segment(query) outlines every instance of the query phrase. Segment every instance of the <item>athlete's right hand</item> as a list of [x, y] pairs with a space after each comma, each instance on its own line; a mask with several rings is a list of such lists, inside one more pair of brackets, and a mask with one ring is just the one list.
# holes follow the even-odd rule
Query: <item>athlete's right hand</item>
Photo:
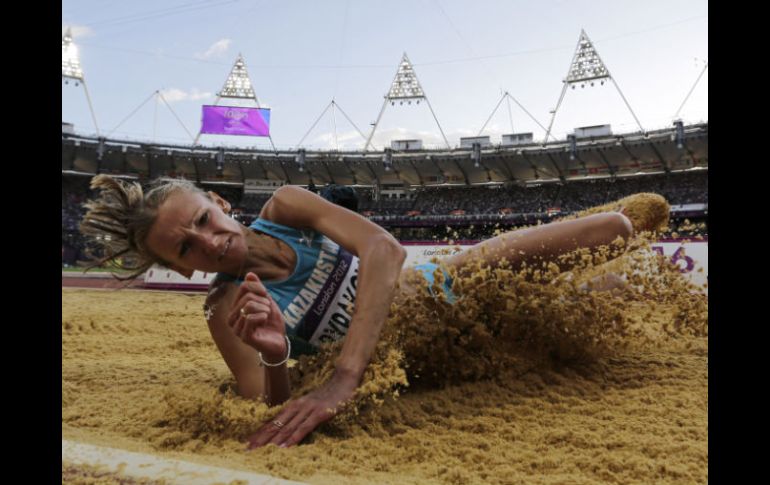
[[287, 353], [287, 344], [285, 338], [285, 327], [279, 307], [271, 297], [264, 286], [256, 275], [250, 272], [245, 277], [236, 295], [234, 304], [228, 318], [228, 324], [242, 341], [262, 353], [264, 359], [268, 362], [278, 362], [284, 359]]

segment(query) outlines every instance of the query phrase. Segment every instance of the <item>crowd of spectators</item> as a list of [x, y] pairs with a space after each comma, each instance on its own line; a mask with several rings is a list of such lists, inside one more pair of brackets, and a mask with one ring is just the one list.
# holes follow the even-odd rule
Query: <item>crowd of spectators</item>
[[[545, 184], [468, 187], [421, 187], [412, 192], [392, 193], [375, 197], [372, 188], [355, 188], [358, 211], [367, 216], [398, 216], [405, 219], [418, 215], [426, 216], [504, 214], [547, 215], [564, 214], [599, 205], [639, 192], [654, 192], [665, 196], [672, 205], [708, 203], [708, 171], [651, 175], [614, 179], [599, 179]], [[87, 248], [77, 229], [84, 212], [83, 203], [90, 197], [89, 178], [76, 176], [62, 176], [62, 264], [72, 266], [85, 259]], [[271, 195], [244, 193], [240, 187], [218, 186], [203, 186], [203, 190], [214, 190], [233, 205], [233, 217], [245, 224], [250, 224]], [[401, 229], [406, 239], [420, 238], [433, 231], [429, 228]], [[350, 197], [350, 189], [335, 187], [335, 193]], [[470, 228], [463, 236], [473, 238], [479, 234]], [[319, 194], [330, 193], [329, 187], [318, 187]], [[437, 223], [436, 227], [446, 227], [445, 223]], [[448, 232], [444, 237], [453, 238]]]
[[234, 207], [238, 207], [242, 204], [243, 190], [241, 186], [231, 186], [208, 184], [201, 184], [200, 188], [206, 192], [213, 191], [226, 200]]
[[62, 204], [61, 208], [62, 222], [62, 264], [68, 266], [74, 266], [76, 262], [83, 259], [86, 251], [85, 239], [80, 235], [78, 228], [84, 211], [83, 204], [89, 196], [89, 179], [82, 177], [62, 177]]
[[262, 207], [272, 195], [270, 194], [259, 194], [250, 193], [242, 195], [240, 204], [236, 206], [245, 214], [258, 214]]
[[666, 197], [670, 204], [674, 205], [700, 203], [708, 203], [708, 171], [698, 171], [671, 175], [667, 176], [663, 174], [618, 179], [613, 183], [607, 185], [606, 200], [615, 200], [626, 195], [639, 192], [656, 192]]
[[400, 194], [381, 195], [375, 199], [374, 190], [367, 188], [357, 188], [356, 190], [359, 200], [359, 211], [366, 214], [387, 215], [400, 215], [405, 214], [412, 210], [415, 202], [415, 195], [404, 192]]
[[597, 179], [559, 183], [478, 187], [427, 187], [416, 189], [414, 197], [399, 199], [380, 198], [377, 202], [371, 198], [371, 190], [360, 190], [361, 210], [370, 212], [374, 215], [410, 215], [489, 214], [509, 213], [530, 214], [557, 212], [572, 212], [599, 205], [639, 192], [654, 192], [665, 196], [672, 205], [698, 203], [708, 203], [707, 171], [691, 173], [650, 175], [612, 179]]

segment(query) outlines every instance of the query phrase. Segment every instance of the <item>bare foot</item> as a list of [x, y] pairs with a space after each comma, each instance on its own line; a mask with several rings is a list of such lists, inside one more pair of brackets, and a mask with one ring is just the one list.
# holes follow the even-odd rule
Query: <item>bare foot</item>
[[626, 280], [621, 276], [615, 273], [607, 273], [595, 277], [579, 286], [580, 289], [584, 291], [600, 291], [598, 292], [610, 291], [616, 289], [624, 289], [627, 285]]

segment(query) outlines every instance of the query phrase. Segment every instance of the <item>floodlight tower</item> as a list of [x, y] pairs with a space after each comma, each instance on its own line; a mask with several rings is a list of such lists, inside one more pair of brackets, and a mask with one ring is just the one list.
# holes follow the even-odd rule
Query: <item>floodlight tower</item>
[[73, 42], [70, 28], [68, 27], [66, 32], [62, 38], [62, 78], [65, 84], [69, 84], [70, 80], [74, 81], [75, 86], [82, 84], [84, 89], [89, 108], [96, 130], [98, 136], [100, 136], [99, 128], [97, 122], [80, 63], [77, 47]]
[[[251, 83], [242, 54], [240, 52], [223, 87], [217, 95], [214, 105], [216, 106], [221, 98], [244, 99], [254, 101], [258, 108], [262, 108]], [[200, 130], [193, 142], [193, 146], [197, 144], [201, 134]], [[274, 151], [276, 151], [271, 135], [267, 134]]]
[[425, 100], [438, 126], [442, 136], [448, 148], [451, 148], [448, 141], [428, 100], [418, 80], [415, 72], [405, 52], [404, 53], [395, 77], [391, 85], [389, 92], [384, 97], [384, 102], [380, 112], [365, 145], [363, 150], [367, 151], [385, 109], [389, 102], [394, 106], [396, 101], [403, 105], [405, 100], [409, 105], [414, 99], [418, 105], [421, 100]]
[[594, 46], [583, 29], [581, 29], [581, 33], [567, 76], [563, 81], [563, 88], [556, 107], [552, 112], [552, 117], [545, 135], [544, 145], [548, 140], [555, 117], [569, 85], [574, 89], [576, 84], [580, 84], [583, 88], [587, 82], [592, 87], [597, 80], [603, 85], [605, 79], [611, 80], [634, 118], [643, 134], [645, 131], [614, 79], [600, 57]]

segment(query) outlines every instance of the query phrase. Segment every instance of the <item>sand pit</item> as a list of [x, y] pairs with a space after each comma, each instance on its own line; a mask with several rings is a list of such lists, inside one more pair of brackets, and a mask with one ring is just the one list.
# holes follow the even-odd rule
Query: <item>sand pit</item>
[[[554, 306], [553, 295], [514, 278], [507, 280], [526, 301], [497, 298], [519, 327], [483, 312], [492, 304], [481, 295], [453, 309], [441, 304], [429, 306], [424, 295], [397, 303], [396, 320], [416, 311], [424, 318], [440, 316], [451, 322], [438, 337], [406, 324], [383, 339], [407, 345], [407, 357], [384, 346], [365, 381], [368, 387], [358, 405], [313, 433], [305, 444], [285, 450], [271, 446], [246, 453], [242, 439], [278, 411], [234, 395], [234, 383], [211, 338], [201, 311], [204, 295], [134, 291], [62, 289], [62, 431], [65, 439], [248, 471], [317, 484], [375, 483], [382, 484], [461, 484], [706, 483], [708, 479], [708, 442], [707, 305], [703, 296], [684, 296], [685, 290], [660, 275], [655, 294], [593, 297], [571, 303], [569, 285], [559, 290], [567, 297]], [[311, 388], [322, 356], [300, 361], [292, 371], [296, 388]], [[587, 317], [602, 324], [581, 328]], [[618, 336], [621, 346], [604, 339], [604, 335]], [[592, 357], [571, 351], [576, 344]], [[521, 352], [521, 348], [532, 348], [533, 356]], [[599, 351], [607, 341], [612, 351]], [[553, 325], [538, 326], [538, 321], [551, 321]]]

